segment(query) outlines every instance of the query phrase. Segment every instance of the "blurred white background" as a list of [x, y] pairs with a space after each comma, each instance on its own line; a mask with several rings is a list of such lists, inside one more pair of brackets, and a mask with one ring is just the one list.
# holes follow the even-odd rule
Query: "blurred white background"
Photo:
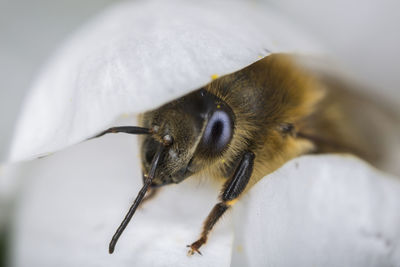
[[[398, 91], [400, 63], [400, 54], [398, 50], [400, 46], [400, 40], [398, 28], [400, 24], [400, 17], [397, 13], [400, 6], [400, 2], [393, 0], [370, 0], [366, 1], [356, 0], [321, 1], [311, 0], [296, 1], [292, 0], [270, 0], [265, 2], [273, 8], [279, 9], [287, 15], [288, 20], [292, 20], [303, 25], [308, 31], [316, 36], [335, 56], [344, 66], [347, 71], [370, 86], [381, 88], [382, 97], [395, 107], [400, 103], [400, 95]], [[45, 0], [32, 1], [28, 0], [0, 0], [0, 7], [0, 151], [0, 161], [4, 160], [12, 136], [13, 128], [25, 94], [36, 74], [58, 46], [77, 28], [95, 14], [108, 5], [118, 1], [106, 0], [61, 0], [57, 1]]]
[[30, 85], [42, 66], [60, 44], [75, 30], [92, 16], [108, 5], [118, 1], [106, 0], [61, 0], [57, 1], [47, 0], [0, 0], [0, 98], [0, 162], [5, 159], [15, 123], [24, 97]]

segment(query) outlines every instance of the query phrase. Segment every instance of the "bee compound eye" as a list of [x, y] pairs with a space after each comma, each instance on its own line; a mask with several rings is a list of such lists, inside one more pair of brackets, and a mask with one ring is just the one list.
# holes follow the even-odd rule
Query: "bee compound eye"
[[223, 110], [216, 110], [212, 115], [208, 122], [203, 135], [201, 145], [207, 152], [214, 154], [221, 153], [226, 147], [229, 143], [232, 137], [233, 127], [232, 119], [228, 113]]

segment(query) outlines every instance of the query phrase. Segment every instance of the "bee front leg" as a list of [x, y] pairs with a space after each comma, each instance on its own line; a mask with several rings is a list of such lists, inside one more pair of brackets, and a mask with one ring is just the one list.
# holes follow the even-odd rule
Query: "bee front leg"
[[255, 155], [251, 152], [246, 152], [242, 157], [240, 162], [238, 166], [235, 171], [234, 175], [224, 185], [219, 198], [220, 202], [216, 204], [206, 219], [204, 223], [202, 232], [200, 238], [196, 241], [186, 247], [190, 247], [187, 255], [192, 255], [196, 252], [200, 254], [199, 248], [207, 242], [208, 235], [221, 216], [225, 213], [225, 211], [229, 208], [235, 203], [237, 199], [244, 190], [249, 181], [252, 174]]

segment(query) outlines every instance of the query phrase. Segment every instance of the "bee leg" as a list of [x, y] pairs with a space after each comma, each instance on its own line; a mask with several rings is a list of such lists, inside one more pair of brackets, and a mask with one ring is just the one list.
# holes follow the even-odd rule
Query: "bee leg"
[[249, 181], [252, 174], [255, 155], [251, 152], [246, 152], [242, 157], [240, 162], [238, 166], [235, 171], [234, 175], [224, 185], [221, 194], [219, 198], [220, 202], [216, 204], [206, 219], [204, 223], [202, 232], [200, 238], [196, 241], [186, 247], [190, 247], [187, 255], [192, 255], [196, 252], [200, 254], [199, 248], [207, 242], [208, 235], [221, 216], [225, 213], [225, 211], [233, 205], [237, 200], [237, 199], [244, 190]]

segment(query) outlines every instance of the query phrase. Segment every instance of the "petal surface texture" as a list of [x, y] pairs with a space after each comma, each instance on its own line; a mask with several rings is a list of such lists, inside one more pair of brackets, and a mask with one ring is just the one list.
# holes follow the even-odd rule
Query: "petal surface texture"
[[400, 261], [400, 184], [398, 178], [386, 175], [356, 158], [348, 156], [325, 155], [327, 156], [306, 156], [293, 160], [254, 186], [234, 209], [235, 239], [233, 250], [232, 266], [397, 266]]
[[35, 156], [53, 152], [80, 141], [108, 127], [115, 119], [124, 114], [142, 112], [156, 107], [166, 102], [200, 87], [211, 81], [212, 75], [223, 75], [240, 69], [273, 52], [296, 52], [307, 54], [322, 51], [305, 34], [271, 10], [250, 1], [138, 1], [119, 4], [105, 11], [75, 34], [54, 56], [35, 83], [26, 100], [17, 128], [10, 155], [11, 160], [29, 159]]

